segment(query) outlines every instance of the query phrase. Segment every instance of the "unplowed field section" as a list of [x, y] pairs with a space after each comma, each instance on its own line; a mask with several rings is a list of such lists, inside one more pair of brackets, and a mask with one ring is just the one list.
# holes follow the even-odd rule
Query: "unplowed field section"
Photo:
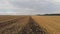
[[32, 16], [32, 17], [36, 22], [37, 23], [42, 27], [46, 29], [47, 29], [47, 31], [51, 34], [60, 34], [60, 16]]

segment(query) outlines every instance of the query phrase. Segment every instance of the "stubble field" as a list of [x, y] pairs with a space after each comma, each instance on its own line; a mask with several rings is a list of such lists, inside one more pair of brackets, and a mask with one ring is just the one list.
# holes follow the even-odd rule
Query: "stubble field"
[[60, 34], [60, 16], [0, 16], [0, 34]]
[[46, 29], [47, 29], [47, 31], [51, 34], [60, 34], [60, 16], [32, 16], [33, 19], [41, 26]]

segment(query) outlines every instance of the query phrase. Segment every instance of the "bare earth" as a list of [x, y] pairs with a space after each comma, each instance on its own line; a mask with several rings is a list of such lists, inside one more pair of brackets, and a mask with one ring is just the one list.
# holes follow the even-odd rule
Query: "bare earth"
[[60, 34], [60, 16], [0, 16], [0, 34]]

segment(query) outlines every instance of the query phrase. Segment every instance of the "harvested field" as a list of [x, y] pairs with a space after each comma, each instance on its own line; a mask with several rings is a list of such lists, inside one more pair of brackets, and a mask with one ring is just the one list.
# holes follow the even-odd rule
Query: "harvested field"
[[14, 19], [19, 18], [24, 16], [0, 16], [0, 22], [3, 21]]
[[0, 16], [1, 20], [0, 18], [0, 34], [59, 34], [60, 32], [60, 16]]
[[[4, 27], [0, 30], [1, 32], [0, 33], [3, 34], [17, 34], [22, 28], [23, 27], [28, 23], [28, 19], [30, 19], [28, 17], [25, 17], [18, 19], [18, 21], [14, 22], [16, 21], [12, 22], [13, 23]], [[21, 20], [20, 21], [20, 19], [21, 19]], [[10, 21], [10, 23], [11, 23], [11, 22]]]
[[[42, 34], [47, 34], [47, 31], [44, 30], [36, 23], [35, 22], [31, 17], [32, 16], [6, 16], [4, 17], [5, 18], [1, 17], [0, 26], [0, 34], [39, 34], [37, 33]], [[6, 20], [3, 19], [6, 18]], [[13, 19], [13, 17], [14, 17], [14, 18]]]
[[41, 28], [45, 28], [50, 34], [60, 34], [60, 16], [32, 16], [33, 19], [41, 26], [43, 27]]

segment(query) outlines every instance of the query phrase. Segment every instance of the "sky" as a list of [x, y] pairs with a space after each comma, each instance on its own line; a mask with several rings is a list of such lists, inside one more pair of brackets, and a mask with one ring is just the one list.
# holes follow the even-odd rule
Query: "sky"
[[60, 0], [0, 0], [0, 15], [28, 15], [41, 14], [46, 14], [49, 13], [47, 14], [56, 13], [60, 13]]

